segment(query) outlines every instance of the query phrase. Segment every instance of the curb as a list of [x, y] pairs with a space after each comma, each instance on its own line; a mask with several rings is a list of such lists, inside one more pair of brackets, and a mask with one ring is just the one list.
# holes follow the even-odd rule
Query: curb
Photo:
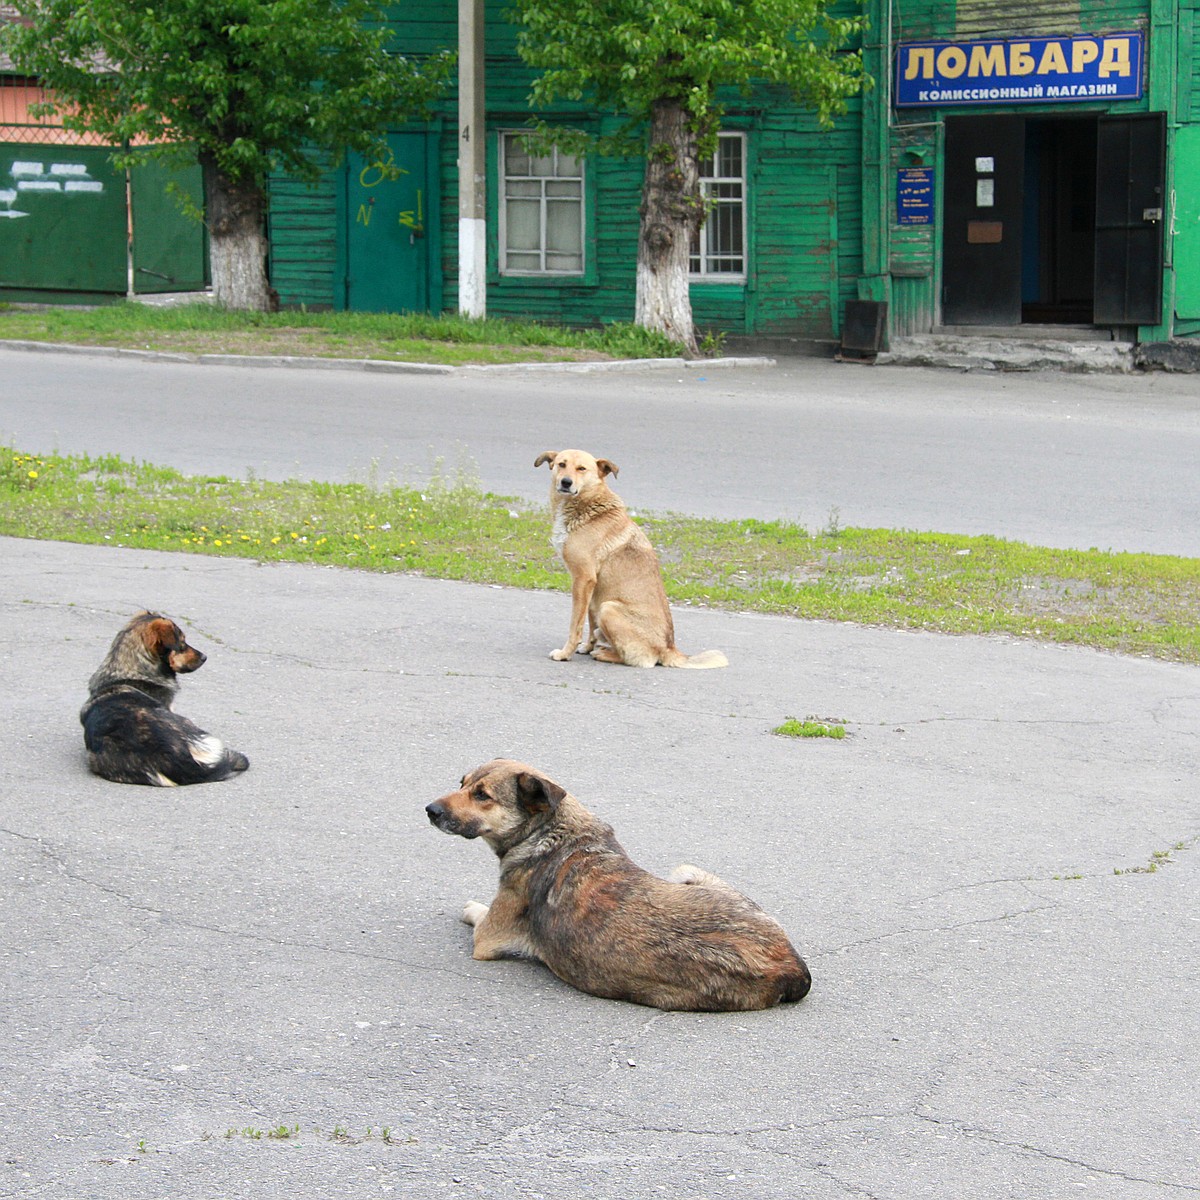
[[736, 367], [772, 367], [777, 364], [774, 358], [749, 356], [694, 360], [663, 358], [618, 360], [594, 362], [573, 362], [449, 365], [415, 362], [395, 362], [387, 360], [217, 354], [198, 354], [19, 340], [0, 340], [0, 347], [33, 352], [73, 354], [207, 365], [261, 368], [296, 368], [326, 370], [354, 370], [391, 374], [451, 375], [459, 373], [508, 373], [528, 371], [567, 373], [587, 373], [644, 369], [718, 369]]

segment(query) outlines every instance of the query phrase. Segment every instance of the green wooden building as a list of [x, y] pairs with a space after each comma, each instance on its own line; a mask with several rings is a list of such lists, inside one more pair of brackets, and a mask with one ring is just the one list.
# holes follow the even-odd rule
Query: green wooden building
[[[1012, 0], [1004, 4], [981, 0], [868, 0], [871, 26], [863, 52], [875, 85], [828, 131], [776, 90], [729, 98], [718, 150], [702, 171], [713, 210], [692, 255], [692, 301], [700, 329], [739, 335], [830, 340], [839, 338], [848, 300], [886, 302], [886, 329], [893, 335], [1031, 325], [1093, 326], [1123, 338], [1154, 340], [1200, 334], [1200, 70], [1194, 38], [1200, 0]], [[642, 162], [636, 159], [528, 155], [520, 137], [528, 118], [529, 73], [518, 60], [504, 0], [489, 0], [486, 11], [487, 313], [588, 325], [632, 318]], [[458, 307], [458, 99], [451, 93], [434, 119], [393, 130], [386, 162], [349, 161], [314, 186], [274, 180], [270, 232], [273, 283], [285, 305], [380, 311], [444, 311]], [[457, 45], [457, 5], [449, 0], [426, 0], [392, 12], [396, 47], [414, 55]], [[616, 117], [565, 107], [544, 117], [600, 130], [615, 126]]]

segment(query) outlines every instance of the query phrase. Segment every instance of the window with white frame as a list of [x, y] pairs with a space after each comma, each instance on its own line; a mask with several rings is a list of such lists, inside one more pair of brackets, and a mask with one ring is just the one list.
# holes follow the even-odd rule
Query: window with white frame
[[501, 181], [499, 245], [501, 274], [515, 275], [583, 274], [584, 268], [584, 161], [554, 148], [540, 156], [529, 152], [523, 134], [505, 132], [500, 135], [500, 173]]
[[721, 132], [713, 155], [699, 164], [701, 194], [707, 209], [706, 219], [692, 245], [689, 271], [693, 278], [715, 281], [741, 282], [746, 278], [745, 248], [746, 244], [746, 136], [738, 132]]

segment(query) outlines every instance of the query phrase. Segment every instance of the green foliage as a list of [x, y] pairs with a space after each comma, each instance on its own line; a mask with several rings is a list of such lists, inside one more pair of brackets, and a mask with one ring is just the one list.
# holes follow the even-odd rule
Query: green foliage
[[187, 146], [212, 157], [226, 176], [258, 187], [273, 168], [308, 178], [318, 175], [317, 152], [337, 154], [349, 148], [370, 152], [378, 143], [378, 130], [431, 102], [448, 76], [452, 59], [445, 54], [420, 64], [386, 53], [387, 28], [375, 0], [175, 0], [157, 6], [129, 0], [15, 0], [24, 22], [0, 27], [0, 48], [20, 71], [39, 77], [55, 96], [44, 110], [56, 114], [67, 128], [98, 132], [115, 146], [128, 148], [122, 162]]
[[701, 153], [707, 153], [722, 112], [716, 92], [725, 86], [747, 91], [755, 81], [782, 86], [828, 125], [864, 84], [860, 49], [850, 49], [867, 25], [865, 16], [835, 17], [829, 12], [830, 0], [662, 0], [650, 5], [643, 0], [515, 0], [514, 17], [521, 25], [517, 48], [525, 63], [541, 71], [532, 88], [531, 101], [542, 108], [562, 98], [627, 115], [629, 124], [607, 144], [612, 148], [636, 126], [646, 121], [656, 101], [675, 100], [687, 111], [693, 132], [701, 137]]

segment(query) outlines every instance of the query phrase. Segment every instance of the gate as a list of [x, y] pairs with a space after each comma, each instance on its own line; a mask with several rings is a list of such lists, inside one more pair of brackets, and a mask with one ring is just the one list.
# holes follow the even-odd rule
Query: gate
[[[113, 169], [109, 149], [58, 142], [32, 143], [0, 143], [0, 288], [125, 295], [129, 286], [129, 218], [125, 172]], [[133, 290], [141, 293], [204, 288], [206, 258], [203, 225], [182, 213], [166, 188], [175, 179], [200, 204], [203, 199], [198, 166], [178, 170], [153, 162], [132, 169], [130, 178], [133, 230]]]
[[125, 293], [127, 278], [126, 192], [124, 173], [113, 170], [107, 149], [67, 145], [5, 144], [0, 145], [0, 287]]

